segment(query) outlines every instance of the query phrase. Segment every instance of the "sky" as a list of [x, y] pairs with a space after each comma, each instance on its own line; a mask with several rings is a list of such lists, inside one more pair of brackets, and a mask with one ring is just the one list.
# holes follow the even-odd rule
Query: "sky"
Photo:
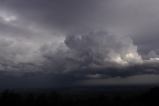
[[139, 85], [152, 84], [159, 85], [159, 34], [159, 0], [0, 0], [0, 80], [1, 87], [15, 88], [22, 87], [49, 87], [83, 85]]

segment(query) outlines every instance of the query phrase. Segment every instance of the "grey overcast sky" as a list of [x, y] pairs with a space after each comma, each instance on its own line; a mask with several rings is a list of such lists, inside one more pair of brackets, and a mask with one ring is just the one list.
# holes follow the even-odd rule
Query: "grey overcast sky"
[[0, 84], [3, 87], [51, 87], [62, 86], [85, 85], [106, 85], [151, 84], [159, 84], [159, 40], [159, 0], [0, 0], [0, 76]]

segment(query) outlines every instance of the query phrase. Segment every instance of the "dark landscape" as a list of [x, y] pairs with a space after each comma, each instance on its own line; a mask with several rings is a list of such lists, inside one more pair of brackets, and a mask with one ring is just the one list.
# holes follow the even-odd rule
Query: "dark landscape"
[[0, 93], [0, 105], [3, 106], [8, 106], [12, 105], [17, 106], [155, 106], [159, 105], [159, 87], [152, 87], [154, 88], [144, 86], [142, 87], [136, 87], [135, 86], [136, 90], [132, 90], [135, 88], [129, 87], [123, 87], [126, 88], [120, 87], [119, 88], [124, 90], [117, 90], [118, 88], [116, 90], [111, 90], [112, 87], [109, 87], [109, 90], [103, 90], [107, 88], [108, 87], [104, 87], [102, 91], [100, 86], [100, 88], [97, 87], [93, 89], [87, 88], [80, 89], [76, 88], [73, 89], [75, 90], [69, 90], [69, 88], [62, 89], [50, 90], [36, 90], [32, 91], [28, 90], [4, 90], [4, 91]]

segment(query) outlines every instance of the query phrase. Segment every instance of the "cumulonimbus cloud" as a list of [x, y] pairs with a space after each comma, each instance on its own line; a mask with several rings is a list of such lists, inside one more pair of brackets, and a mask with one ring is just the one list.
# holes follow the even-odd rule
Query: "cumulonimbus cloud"
[[0, 47], [1, 51], [2, 51], [0, 55], [3, 59], [4, 60], [0, 62], [6, 65], [1, 65], [1, 70], [10, 70], [14, 71], [15, 70], [20, 72], [31, 71], [31, 72], [36, 71], [51, 72], [55, 73], [68, 72], [79, 70], [95, 70], [93, 69], [101, 70], [113, 67], [126, 67], [130, 65], [141, 64], [143, 63], [142, 57], [138, 54], [137, 48], [138, 47], [133, 44], [133, 42], [129, 37], [125, 36], [120, 36], [114, 35], [105, 31], [92, 31], [94, 32], [90, 32], [82, 34], [74, 34], [66, 36], [65, 37], [62, 42], [47, 44], [47, 43], [40, 46], [37, 46], [32, 42], [29, 43], [28, 41], [19, 42], [16, 40], [11, 39], [11, 38], [7, 40], [3, 38], [2, 47]]

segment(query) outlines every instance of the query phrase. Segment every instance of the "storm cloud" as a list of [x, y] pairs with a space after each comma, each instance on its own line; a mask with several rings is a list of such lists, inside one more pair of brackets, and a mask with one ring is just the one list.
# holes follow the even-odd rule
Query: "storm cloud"
[[[146, 76], [150, 75], [153, 83], [153, 81], [157, 82], [155, 75], [158, 76], [159, 54], [158, 42], [159, 10], [158, 6], [159, 2], [155, 0], [99, 0], [45, 0], [0, 0], [0, 72], [2, 73], [0, 77], [5, 80], [12, 79], [16, 82], [21, 79], [23, 83], [28, 81], [28, 84], [32, 80], [39, 82], [48, 82], [47, 85], [51, 83], [57, 85], [61, 82], [68, 81], [68, 85], [80, 83], [80, 81], [84, 81], [92, 83], [97, 81], [90, 81], [95, 79], [97, 79], [104, 83], [108, 79], [119, 77], [123, 80], [129, 78], [133, 79], [140, 76], [143, 81], [147, 82], [142, 76], [146, 75]], [[35, 85], [33, 84], [29, 86]]]

